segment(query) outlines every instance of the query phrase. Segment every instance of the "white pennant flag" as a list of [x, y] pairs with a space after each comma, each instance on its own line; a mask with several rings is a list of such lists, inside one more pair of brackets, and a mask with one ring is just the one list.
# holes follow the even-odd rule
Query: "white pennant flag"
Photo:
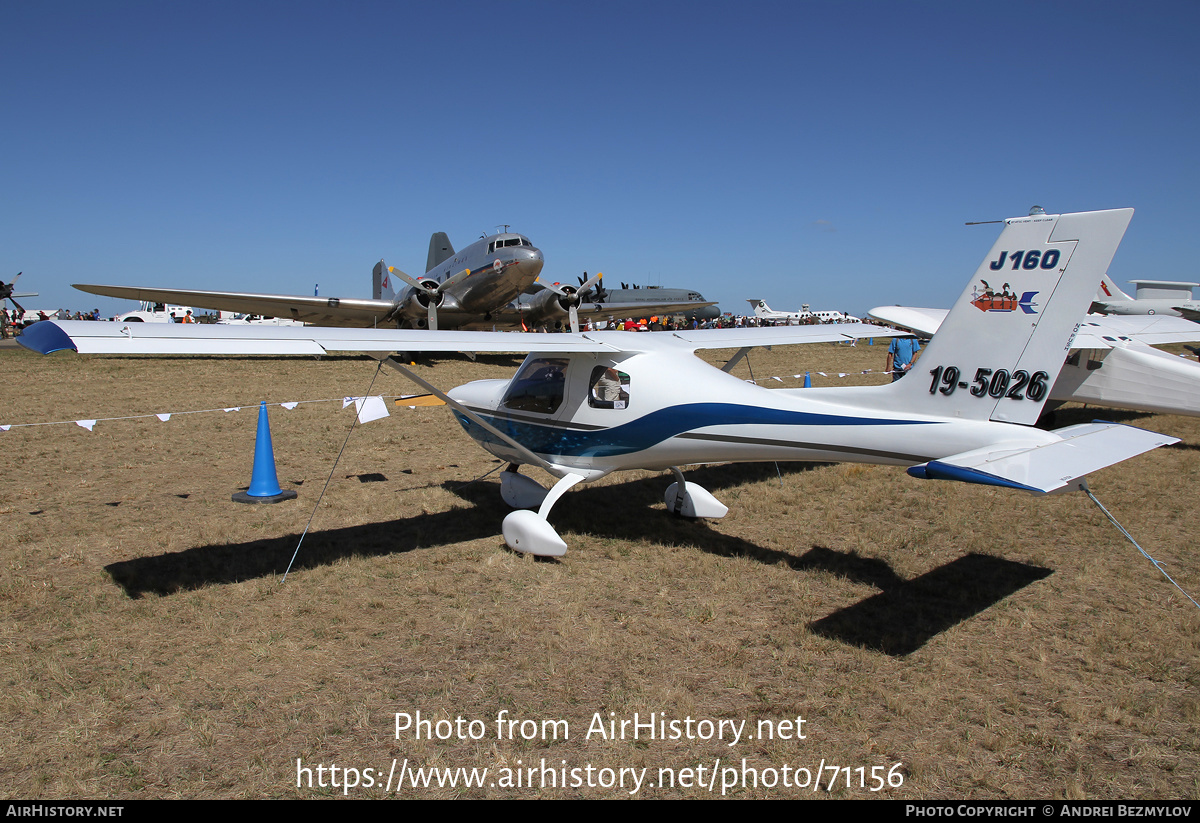
[[224, 408], [223, 411], [227, 413], [230, 412], [235, 412], [240, 411], [240, 407], [231, 407], [227, 408]]
[[11, 427], [11, 425], [0, 425], [0, 431], [9, 431]]
[[159, 413], [161, 414], [156, 414], [156, 416], [160, 421], [165, 422], [169, 420], [171, 416], [171, 413], [167, 413], [163, 414]]
[[352, 397], [343, 397], [343, 410], [352, 403], [354, 403], [359, 399]]
[[93, 428], [97, 421], [94, 418], [89, 420], [79, 420], [75, 421], [77, 425], [86, 429], [90, 432]]
[[772, 379], [781, 382], [783, 382], [782, 378], [777, 376], [773, 376]]
[[374, 420], [390, 416], [387, 406], [381, 395], [354, 399], [359, 424], [365, 424]]
[[280, 404], [284, 409], [291, 410], [295, 408], [298, 404], [298, 402], [284, 402]]

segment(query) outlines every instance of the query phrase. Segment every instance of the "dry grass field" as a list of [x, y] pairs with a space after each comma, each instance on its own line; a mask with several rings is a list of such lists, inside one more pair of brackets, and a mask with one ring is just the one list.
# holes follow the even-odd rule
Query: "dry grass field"
[[[767, 464], [695, 468], [688, 473], [731, 508], [723, 521], [689, 522], [669, 517], [661, 501], [670, 474], [623, 474], [569, 492], [551, 517], [571, 549], [560, 561], [535, 561], [503, 547], [499, 490], [493, 458], [470, 442], [445, 408], [394, 409], [391, 417], [355, 429], [320, 506], [315, 505], [354, 416], [337, 402], [270, 410], [279, 477], [300, 499], [274, 506], [235, 505], [229, 495], [249, 483], [258, 404], [366, 394], [376, 363], [363, 359], [46, 357], [0, 348], [1, 425], [244, 406], [244, 411], [100, 422], [91, 433], [71, 423], [0, 431], [0, 591], [3, 619], [0, 787], [9, 798], [341, 797], [721, 797], [758, 798], [1200, 798], [1200, 613], [1079, 494], [1038, 499], [1016, 492], [909, 478], [901, 469], [851, 465]], [[1193, 597], [1200, 591], [1192, 494], [1200, 488], [1200, 419], [1068, 408], [1062, 425], [1105, 416], [1175, 435], [1184, 441], [1094, 475], [1091, 488]], [[885, 348], [818, 345], [754, 352], [734, 373], [799, 385], [796, 372], [882, 369]], [[518, 356], [423, 363], [421, 373], [442, 387], [513, 372]], [[603, 720], [678, 720], [676, 739], [603, 739], [592, 724]], [[484, 786], [413, 786], [409, 768], [489, 769]], [[396, 714], [463, 723], [448, 740], [396, 736]], [[384, 369], [370, 393], [414, 393], [400, 375]], [[280, 578], [315, 507], [312, 525], [285, 585]], [[567, 721], [557, 726], [496, 726], [500, 714], [517, 721]], [[815, 384], [882, 379], [815, 377]]]

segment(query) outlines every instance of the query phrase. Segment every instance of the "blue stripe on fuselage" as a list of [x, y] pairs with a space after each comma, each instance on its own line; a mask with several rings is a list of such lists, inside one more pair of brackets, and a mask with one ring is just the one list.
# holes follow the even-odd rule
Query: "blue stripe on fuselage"
[[[719, 403], [698, 403], [663, 408], [622, 425], [595, 430], [564, 429], [564, 424], [548, 421], [544, 424], [519, 422], [503, 416], [480, 413], [486, 421], [535, 453], [553, 455], [603, 457], [628, 454], [644, 450], [681, 433], [712, 426], [731, 425], [843, 426], [902, 425], [925, 425], [936, 421], [880, 419], [794, 411]], [[496, 438], [456, 411], [456, 417], [470, 436], [483, 443], [496, 443]]]

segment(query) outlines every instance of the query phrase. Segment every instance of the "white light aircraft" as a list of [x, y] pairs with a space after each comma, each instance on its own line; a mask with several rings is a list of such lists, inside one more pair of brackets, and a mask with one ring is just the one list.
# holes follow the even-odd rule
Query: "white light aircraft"
[[[506, 232], [480, 239], [457, 253], [444, 232], [431, 235], [425, 275], [417, 279], [379, 260], [373, 271], [373, 299], [366, 299], [77, 284], [73, 287], [93, 294], [160, 303], [180, 302], [205, 308], [302, 321], [320, 326], [355, 327], [396, 327], [404, 329], [483, 329], [525, 327], [578, 328], [578, 316], [647, 311], [646, 305], [591, 304], [583, 300], [602, 275], [596, 276], [580, 286], [545, 286], [532, 298], [521, 297], [533, 285], [543, 267], [543, 254], [523, 235]], [[696, 307], [695, 303], [678, 305], [665, 303], [649, 309], [665, 313]]]
[[[627, 469], [671, 470], [676, 481], [665, 490], [667, 509], [687, 517], [722, 517], [728, 509], [706, 490], [684, 479], [682, 466], [730, 462], [790, 460], [845, 461], [905, 466], [912, 477], [980, 483], [1045, 494], [1081, 487], [1089, 473], [1178, 439], [1119, 424], [1090, 423], [1047, 432], [1034, 427], [1100, 278], [1109, 265], [1132, 214], [1132, 209], [1012, 218], [924, 353], [921, 364], [932, 373], [879, 386], [765, 390], [693, 357], [697, 348], [741, 348], [886, 335], [878, 327], [843, 325], [639, 334], [616, 332], [551, 335], [512, 335], [464, 332], [437, 335], [407, 331], [126, 325], [51, 321], [35, 325], [20, 340], [27, 347], [44, 353], [69, 348], [82, 352], [141, 353], [319, 354], [330, 350], [372, 352], [445, 400], [465, 429], [483, 448], [511, 464], [500, 481], [503, 499], [517, 509], [505, 518], [502, 531], [510, 548], [541, 555], [563, 555], [567, 546], [547, 520], [555, 504], [572, 486]], [[392, 350], [526, 351], [530, 353], [512, 380], [482, 380], [443, 393], [388, 356]], [[1024, 262], [1009, 275], [1028, 311], [980, 310], [974, 288], [994, 260], [1015, 254]], [[522, 464], [537, 465], [559, 479], [550, 491], [517, 471]]]

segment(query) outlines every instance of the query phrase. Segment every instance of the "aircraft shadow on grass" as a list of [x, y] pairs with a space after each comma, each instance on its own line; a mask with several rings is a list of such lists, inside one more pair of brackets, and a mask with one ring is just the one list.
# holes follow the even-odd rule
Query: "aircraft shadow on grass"
[[820, 547], [815, 547], [800, 558], [800, 568], [820, 568], [881, 589], [882, 592], [809, 624], [809, 629], [818, 635], [899, 657], [911, 654], [941, 632], [985, 610], [1006, 597], [1053, 573], [1049, 569], [974, 553], [966, 555], [911, 580], [900, 579], [884, 561], [860, 557]]
[[[292, 570], [320, 567], [350, 556], [378, 557], [404, 553], [412, 550], [499, 536], [498, 524], [510, 510], [501, 500], [497, 483], [446, 483], [440, 484], [473, 506], [469, 508], [421, 515], [394, 521], [308, 532]], [[285, 536], [230, 544], [200, 546], [183, 551], [116, 562], [104, 568], [131, 598], [153, 593], [162, 596], [215, 584], [225, 584], [283, 574], [300, 538], [297, 533]], [[566, 529], [630, 540], [643, 540], [649, 535], [663, 545], [709, 546], [707, 550], [730, 556], [760, 554], [763, 550], [749, 542], [709, 530], [703, 522], [665, 516], [661, 511], [645, 513], [659, 519], [649, 533], [644, 521], [629, 514], [660, 502], [664, 480], [662, 475], [635, 482], [581, 490], [572, 496], [575, 506], [564, 507], [561, 520]], [[739, 485], [750, 480], [775, 478], [773, 464], [745, 464], [697, 471], [714, 487]], [[782, 473], [812, 470], [818, 463], [780, 464]], [[367, 475], [367, 483], [377, 478]]]
[[[817, 546], [800, 555], [765, 547], [709, 528], [705, 521], [667, 516], [651, 507], [661, 502], [662, 475], [631, 482], [587, 488], [572, 495], [574, 505], [561, 509], [561, 528], [625, 542], [651, 541], [664, 546], [694, 547], [723, 557], [747, 557], [769, 565], [785, 564], [795, 571], [824, 570], [883, 591], [808, 625], [818, 635], [895, 656], [909, 655], [941, 632], [981, 612], [1024, 587], [1051, 574], [1048, 569], [977, 554], [967, 555], [911, 580], [900, 579], [886, 562]], [[507, 512], [494, 483], [445, 483], [441, 484], [473, 507], [379, 523], [309, 532], [292, 569], [316, 568], [350, 556], [385, 557], [420, 549], [498, 536], [496, 525]], [[163, 596], [212, 584], [224, 584], [283, 574], [300, 538], [294, 535], [233, 544], [201, 546], [179, 552], [118, 562], [105, 568], [132, 599], [151, 593]], [[778, 477], [775, 464], [739, 464], [693, 469], [688, 475], [709, 488], [734, 487], [753, 482], [772, 482]], [[788, 477], [814, 470], [821, 463], [779, 463], [778, 474]], [[648, 529], [646, 517], [656, 519]], [[561, 562], [543, 557], [541, 562]]]

